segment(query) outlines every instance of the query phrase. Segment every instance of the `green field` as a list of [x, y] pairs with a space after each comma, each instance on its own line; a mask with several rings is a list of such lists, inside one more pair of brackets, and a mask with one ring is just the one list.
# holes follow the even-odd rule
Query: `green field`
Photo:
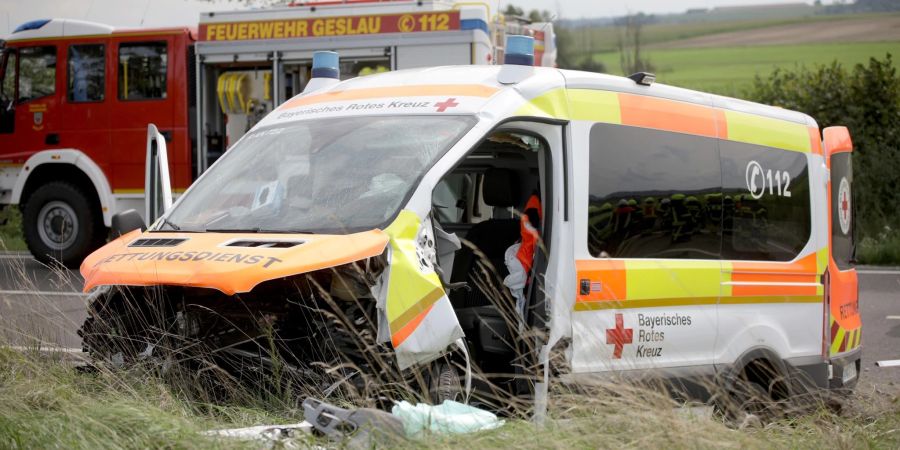
[[[866, 62], [870, 57], [882, 58], [888, 53], [900, 56], [900, 42], [884, 42], [864, 43], [790, 45], [647, 50], [645, 54], [653, 66], [659, 82], [677, 86], [740, 97], [751, 85], [755, 76], [766, 76], [777, 68], [791, 70], [801, 65], [813, 65], [830, 64], [833, 60], [848, 66]], [[595, 59], [603, 63], [610, 73], [622, 74], [618, 52], [595, 53]]]

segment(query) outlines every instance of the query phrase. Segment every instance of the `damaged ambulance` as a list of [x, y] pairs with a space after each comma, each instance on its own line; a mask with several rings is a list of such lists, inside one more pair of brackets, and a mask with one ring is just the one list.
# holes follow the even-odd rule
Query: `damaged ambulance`
[[742, 380], [775, 400], [792, 395], [798, 387], [853, 388], [860, 372], [861, 337], [854, 255], [851, 140], [845, 127], [824, 129], [824, 141], [815, 120], [801, 113], [658, 84], [645, 72], [627, 78], [533, 66], [530, 38], [512, 36], [503, 65], [442, 67], [397, 71], [338, 82], [337, 54], [320, 53], [307, 89], [266, 116], [172, 205], [164, 140], [151, 126], [148, 144], [148, 228], [134, 210], [115, 217], [119, 238], [89, 256], [81, 267], [86, 291], [93, 291], [90, 315], [81, 329], [85, 350], [97, 359], [121, 365], [153, 358], [192, 363], [192, 372], [223, 372], [237, 380], [278, 371], [319, 392], [409, 389], [434, 402], [456, 396], [466, 389], [541, 402], [551, 377], [576, 382], [658, 374], [703, 397], [704, 380]]

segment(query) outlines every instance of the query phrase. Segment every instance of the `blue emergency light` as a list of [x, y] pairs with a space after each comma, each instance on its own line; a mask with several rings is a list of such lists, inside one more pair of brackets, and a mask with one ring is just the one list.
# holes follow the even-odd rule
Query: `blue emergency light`
[[50, 22], [50, 19], [40, 19], [38, 20], [33, 20], [22, 24], [13, 30], [12, 34], [13, 34], [25, 31], [39, 29], [45, 25]]
[[507, 36], [504, 64], [534, 66], [534, 38], [529, 36], [515, 35]]
[[328, 78], [339, 79], [340, 74], [339, 69], [339, 57], [338, 53], [331, 51], [317, 51], [313, 53], [312, 64], [312, 78]]

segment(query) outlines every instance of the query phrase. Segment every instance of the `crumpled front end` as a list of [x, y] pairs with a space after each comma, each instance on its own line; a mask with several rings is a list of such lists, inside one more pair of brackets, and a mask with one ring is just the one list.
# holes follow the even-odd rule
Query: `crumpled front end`
[[228, 381], [254, 379], [264, 384], [276, 372], [292, 385], [313, 388], [314, 392], [331, 391], [342, 385], [357, 393], [379, 386], [409, 386], [410, 374], [403, 369], [435, 359], [463, 334], [434, 267], [434, 242], [428, 227], [413, 212], [403, 211], [389, 228], [341, 236], [201, 233], [128, 233], [89, 257], [82, 266], [86, 290], [105, 285], [90, 307], [90, 315], [81, 330], [85, 349], [98, 359], [118, 366], [148, 359], [183, 362], [194, 373], [227, 374]]

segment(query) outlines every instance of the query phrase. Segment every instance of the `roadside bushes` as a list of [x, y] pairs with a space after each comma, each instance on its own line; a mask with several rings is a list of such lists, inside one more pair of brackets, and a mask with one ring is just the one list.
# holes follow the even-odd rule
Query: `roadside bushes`
[[858, 229], [859, 258], [861, 263], [900, 264], [900, 157], [900, 81], [891, 53], [887, 54], [883, 59], [871, 58], [867, 64], [848, 68], [836, 62], [824, 66], [800, 67], [792, 71], [778, 69], [766, 78], [757, 76], [746, 96], [751, 100], [804, 112], [816, 118], [821, 128], [842, 124], [849, 128], [854, 144], [854, 196]]

